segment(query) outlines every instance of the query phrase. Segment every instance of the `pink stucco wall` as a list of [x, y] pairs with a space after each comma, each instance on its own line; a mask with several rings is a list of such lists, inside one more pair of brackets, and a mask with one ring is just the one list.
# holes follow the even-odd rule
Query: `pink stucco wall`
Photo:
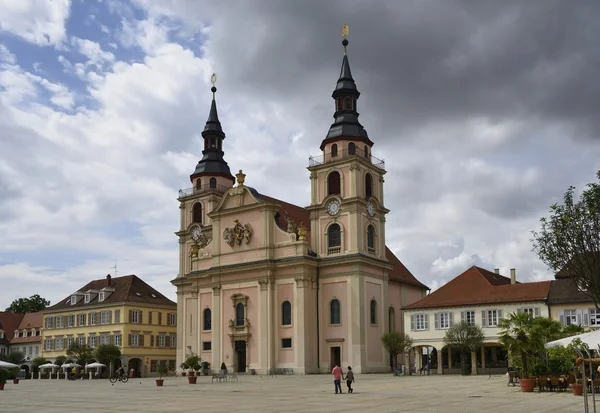
[[[294, 299], [294, 283], [293, 282], [282, 284], [278, 284], [276, 287], [276, 306], [275, 310], [276, 324], [278, 327], [278, 333], [277, 342], [278, 354], [277, 359], [278, 363], [293, 363], [294, 359], [296, 344], [296, 337], [294, 337], [294, 323], [297, 316], [295, 309], [296, 303]], [[287, 300], [292, 304], [292, 325], [288, 326], [282, 326], [282, 303]], [[292, 338], [292, 349], [283, 349], [281, 346], [281, 338]]]
[[394, 309], [395, 318], [394, 327], [395, 331], [402, 331], [402, 324], [401, 309], [403, 305], [402, 300], [402, 288], [400, 283], [389, 282], [387, 292], [388, 290], [388, 300], [389, 306]]
[[[366, 281], [365, 290], [365, 297], [364, 308], [366, 309], [365, 314], [365, 323], [367, 335], [367, 360], [370, 362], [379, 362], [383, 360], [383, 351], [381, 343], [381, 337], [383, 334], [383, 329], [384, 319], [382, 311], [383, 309], [383, 304], [381, 284]], [[372, 299], [375, 299], [377, 312], [376, 313], [376, 325], [371, 324], [370, 315], [370, 305]]]
[[[328, 365], [330, 360], [330, 347], [338, 346], [342, 347], [341, 351], [342, 355], [342, 361], [344, 361], [348, 355], [348, 313], [347, 290], [348, 286], [346, 281], [332, 282], [323, 281], [321, 288], [321, 326], [323, 333], [322, 339], [326, 344], [321, 347], [321, 359], [324, 365]], [[340, 312], [340, 319], [341, 323], [338, 325], [330, 325], [330, 303], [334, 297], [339, 300], [341, 305]], [[343, 342], [326, 342], [328, 340], [343, 339]]]
[[212, 331], [204, 331], [204, 312], [206, 308], [211, 309], [211, 321], [214, 326], [214, 322], [212, 308], [212, 293], [203, 293], [198, 296], [200, 296], [200, 308], [198, 316], [199, 327], [201, 331], [201, 341], [198, 346], [200, 355], [203, 360], [212, 360], [212, 351], [205, 351], [201, 348], [203, 348], [202, 342], [207, 342], [212, 341]]

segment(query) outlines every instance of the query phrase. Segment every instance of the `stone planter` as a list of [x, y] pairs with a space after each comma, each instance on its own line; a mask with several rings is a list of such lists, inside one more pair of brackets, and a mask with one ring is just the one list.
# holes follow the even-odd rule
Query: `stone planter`
[[570, 385], [574, 396], [581, 396], [583, 393], [583, 384], [576, 384], [574, 383]]
[[188, 376], [188, 383], [191, 384], [196, 384], [197, 380], [197, 377], [195, 376]]
[[521, 390], [521, 392], [533, 392], [533, 390], [535, 386], [536, 380], [531, 378], [525, 379], [521, 378], [519, 381]]

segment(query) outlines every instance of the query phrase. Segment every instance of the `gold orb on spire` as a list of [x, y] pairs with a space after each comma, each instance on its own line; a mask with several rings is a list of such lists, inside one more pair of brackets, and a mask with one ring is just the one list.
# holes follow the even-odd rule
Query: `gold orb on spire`
[[349, 26], [346, 24], [345, 23], [342, 27], [341, 32], [341, 36], [345, 38], [346, 37], [348, 36], [349, 32]]
[[216, 73], [213, 73], [211, 77], [211, 82], [214, 87], [214, 83], [215, 84], [217, 80], [217, 76]]
[[237, 173], [236, 175], [238, 186], [243, 186], [245, 181], [245, 175], [240, 168], [238, 175]]

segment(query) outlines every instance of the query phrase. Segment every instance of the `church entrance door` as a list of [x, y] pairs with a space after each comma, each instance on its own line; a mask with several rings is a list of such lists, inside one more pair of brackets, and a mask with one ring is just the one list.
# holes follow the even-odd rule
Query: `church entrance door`
[[337, 365], [341, 367], [341, 347], [337, 346], [335, 347], [331, 347], [330, 352], [330, 361], [331, 365], [330, 368], [332, 369]]
[[241, 373], [246, 372], [246, 352], [247, 348], [246, 345], [246, 341], [242, 340], [235, 340], [235, 346], [236, 362], [237, 372]]

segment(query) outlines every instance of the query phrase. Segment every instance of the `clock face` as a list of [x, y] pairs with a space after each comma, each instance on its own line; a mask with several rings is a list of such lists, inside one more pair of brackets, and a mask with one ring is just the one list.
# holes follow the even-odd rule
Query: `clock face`
[[375, 207], [373, 203], [372, 202], [368, 202], [367, 207], [368, 214], [372, 217], [375, 215]]
[[332, 200], [328, 203], [327, 208], [327, 212], [331, 215], [335, 215], [339, 212], [340, 208], [340, 202], [337, 200]]
[[195, 226], [190, 230], [191, 236], [194, 241], [198, 241], [200, 238], [202, 234], [202, 231], [200, 227], [201, 226]]

